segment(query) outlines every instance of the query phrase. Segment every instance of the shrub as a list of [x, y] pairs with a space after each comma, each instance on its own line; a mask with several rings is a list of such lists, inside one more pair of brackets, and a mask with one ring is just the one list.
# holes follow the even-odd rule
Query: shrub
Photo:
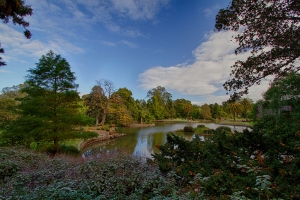
[[204, 128], [207, 127], [203, 124], [200, 124], [196, 127], [199, 128]]
[[185, 126], [183, 130], [185, 132], [193, 132], [194, 130], [192, 126]]
[[225, 134], [232, 133], [232, 131], [230, 127], [226, 126], [218, 126], [220, 127], [216, 128], [215, 133]]
[[164, 176], [159, 170], [155, 163], [147, 163], [140, 159], [120, 152], [117, 154], [110, 154], [109, 157], [105, 154], [101, 154], [98, 158], [93, 158], [84, 161], [80, 158], [62, 156], [48, 157], [44, 155], [23, 150], [19, 150], [6, 148], [7, 149], [0, 148], [0, 157], [1, 169], [10, 169], [5, 171], [6, 182], [0, 180], [0, 199], [26, 199], [30, 200], [49, 199], [198, 199], [202, 193], [189, 192], [182, 190], [176, 186], [176, 175], [173, 171]]
[[69, 155], [79, 155], [80, 151], [75, 147], [70, 145], [71, 146], [63, 145], [65, 144], [61, 145], [60, 146], [58, 150], [60, 154], [61, 153]]

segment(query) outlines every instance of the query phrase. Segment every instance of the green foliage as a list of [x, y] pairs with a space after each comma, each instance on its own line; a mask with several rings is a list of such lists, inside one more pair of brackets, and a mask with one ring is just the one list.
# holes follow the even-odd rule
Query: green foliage
[[[292, 196], [296, 197], [299, 192], [300, 186], [298, 178], [299, 170], [298, 171], [300, 153], [299, 148], [299, 125], [288, 123], [290, 120], [285, 113], [276, 121], [273, 116], [265, 117], [255, 124], [252, 131], [246, 130], [240, 133], [238, 132], [233, 133], [229, 127], [220, 127], [215, 130], [214, 134], [202, 142], [197, 136], [191, 142], [172, 134], [167, 135], [167, 144], [159, 146], [160, 154], [154, 154], [153, 156], [161, 171], [165, 173], [172, 171], [176, 172], [177, 178], [177, 185], [181, 187], [201, 187], [201, 191], [208, 196], [220, 197], [226, 195], [234, 197], [248, 198], [252, 199], [259, 198], [279, 198], [288, 199]], [[197, 175], [201, 175], [200, 181], [196, 184], [192, 181]]]
[[101, 90], [100, 86], [94, 86], [90, 94], [84, 96], [84, 105], [87, 106], [86, 114], [89, 116], [94, 117], [96, 122], [94, 123], [97, 125], [98, 125], [101, 114], [103, 111], [103, 107], [101, 107], [102, 98], [104, 98], [102, 88]]
[[202, 118], [206, 120], [207, 119], [212, 119], [211, 110], [209, 106], [210, 105], [204, 104], [201, 108], [201, 112]]
[[[0, 183], [0, 199], [26, 199], [30, 200], [41, 199], [198, 199], [203, 195], [202, 192], [187, 191], [179, 188], [175, 185], [177, 176], [172, 172], [163, 177], [154, 163], [147, 163], [137, 158], [121, 153], [107, 157], [103, 154], [99, 158], [83, 161], [74, 157], [63, 157], [59, 156], [51, 158], [44, 155], [20, 149], [0, 148], [0, 176], [5, 168], [5, 177], [1, 176]], [[1, 164], [8, 163], [7, 167]]]
[[232, 132], [231, 128], [226, 126], [218, 126], [220, 127], [216, 128], [215, 133], [218, 134], [231, 134]]
[[215, 131], [211, 129], [202, 124], [199, 124], [195, 130], [194, 128], [194, 132], [198, 134], [211, 134]]
[[194, 132], [194, 128], [191, 126], [185, 126], [183, 130], [185, 132]]
[[30, 143], [30, 148], [34, 150], [36, 150], [38, 146], [39, 145], [35, 142], [31, 142], [33, 143]]
[[183, 99], [178, 99], [174, 101], [174, 108], [176, 112], [176, 117], [179, 118], [189, 118], [190, 116], [191, 111], [192, 113], [193, 107], [191, 103], [191, 101], [187, 100], [182, 98]]
[[200, 124], [196, 127], [199, 128], [204, 128], [207, 127], [203, 124]]
[[164, 87], [159, 86], [156, 88], [151, 89], [153, 90], [148, 91], [147, 96], [149, 98], [147, 103], [151, 114], [157, 119], [164, 119], [164, 118], [169, 116], [171, 111], [171, 100], [172, 96], [169, 92], [168, 93]]
[[21, 91], [27, 94], [27, 95], [19, 99], [20, 103], [16, 109], [18, 116], [15, 120], [11, 120], [4, 124], [1, 136], [2, 140], [8, 145], [20, 144], [29, 146], [33, 142], [47, 142], [52, 141], [57, 152], [58, 146], [58, 142], [61, 141], [77, 137], [78, 135], [76, 131], [77, 126], [82, 126], [89, 123], [89, 120], [81, 113], [80, 100], [78, 93], [75, 89], [79, 86], [74, 83], [76, 78], [71, 70], [68, 62], [59, 55], [56, 55], [51, 51], [42, 57], [36, 65], [36, 68], [28, 70], [29, 74], [27, 76], [26, 85]]

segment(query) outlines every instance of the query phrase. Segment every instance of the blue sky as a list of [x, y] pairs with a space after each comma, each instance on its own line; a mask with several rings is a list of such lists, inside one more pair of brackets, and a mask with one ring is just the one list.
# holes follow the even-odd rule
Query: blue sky
[[[10, 23], [6, 24], [0, 23], [0, 38], [1, 46], [6, 50], [5, 54], [1, 55], [8, 65], [0, 68], [0, 88], [16, 85], [24, 82], [28, 69], [33, 68], [41, 56], [52, 50], [57, 54], [61, 54], [71, 64], [71, 70], [75, 73], [79, 87], [78, 91], [82, 94], [87, 94], [96, 83], [96, 80], [107, 79], [112, 80], [115, 89], [125, 87], [131, 90], [135, 99], [144, 99], [149, 90], [158, 86], [162, 86], [173, 95], [173, 99], [185, 98], [196, 104], [213, 103], [221, 103], [229, 98], [222, 86], [229, 77], [231, 65], [238, 59], [245, 59], [248, 55], [247, 53], [237, 56], [232, 53], [237, 46], [231, 39], [233, 32], [214, 32], [215, 15], [220, 8], [224, 8], [229, 4], [230, 0], [211, 0], [207, 1], [195, 0], [38, 0], [26, 0], [25, 3], [32, 6], [34, 15], [25, 18], [31, 23], [29, 29], [33, 35], [29, 41], [22, 35], [23, 28]], [[248, 97], [257, 100], [261, 98], [261, 93], [269, 87], [267, 81], [258, 86], [251, 88]]]

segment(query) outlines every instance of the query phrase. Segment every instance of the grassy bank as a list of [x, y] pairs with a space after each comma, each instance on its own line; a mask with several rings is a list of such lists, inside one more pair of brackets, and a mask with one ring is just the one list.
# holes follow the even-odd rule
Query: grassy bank
[[220, 121], [219, 124], [222, 125], [238, 126], [252, 127], [253, 125], [249, 122], [244, 122], [241, 120], [237, 121], [233, 121], [232, 119], [232, 121], [226, 120], [227, 121], [223, 120], [225, 121]]

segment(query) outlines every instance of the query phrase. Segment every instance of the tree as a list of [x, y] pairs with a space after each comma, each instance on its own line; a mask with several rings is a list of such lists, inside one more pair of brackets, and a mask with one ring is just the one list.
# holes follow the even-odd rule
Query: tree
[[239, 103], [242, 111], [245, 116], [247, 121], [248, 121], [248, 115], [247, 113], [250, 109], [251, 111], [252, 105], [252, 100], [248, 98], [243, 98]]
[[189, 118], [190, 113], [192, 112], [192, 108], [193, 108], [191, 103], [192, 102], [183, 98], [181, 99], [176, 99], [174, 102], [174, 108], [176, 112], [176, 116], [182, 118]]
[[240, 113], [241, 108], [240, 107], [238, 103], [237, 102], [233, 102], [232, 104], [231, 102], [229, 109], [232, 114], [233, 114], [234, 120], [235, 122], [236, 120], [236, 116], [239, 112]]
[[202, 117], [206, 120], [207, 119], [211, 119], [212, 118], [211, 111], [209, 105], [205, 104], [201, 106], [201, 113]]
[[109, 80], [105, 79], [100, 79], [102, 80], [97, 81], [97, 85], [96, 85], [101, 91], [102, 95], [98, 97], [99, 103], [100, 101], [100, 106], [103, 112], [102, 114], [102, 118], [100, 124], [102, 126], [104, 125], [107, 115], [109, 111], [110, 106], [112, 99], [113, 98], [111, 98], [114, 91], [114, 87], [113, 83]]
[[223, 84], [224, 88], [229, 91], [236, 91], [245, 89], [236, 93], [240, 95], [247, 94], [249, 87], [255, 84], [259, 84], [261, 80], [270, 75], [274, 75], [277, 77], [285, 76], [290, 72], [300, 70], [299, 63], [296, 62], [300, 55], [300, 9], [299, 2], [295, 0], [258, 0], [254, 1], [250, 0], [232, 0], [231, 4], [225, 9], [220, 9], [216, 17], [216, 22], [215, 27], [218, 31], [225, 30], [231, 30], [239, 33], [234, 37], [239, 45], [234, 53], [239, 54], [250, 51], [251, 55], [244, 61], [238, 60], [232, 67], [233, 69], [231, 73], [234, 77]]
[[[27, 39], [31, 39], [31, 32], [26, 28], [29, 26], [29, 22], [25, 21], [24, 18], [25, 16], [30, 15], [30, 17], [33, 13], [32, 14], [32, 9], [30, 6], [26, 5], [24, 1], [22, 0], [1, 0], [0, 3], [0, 18], [4, 23], [8, 23], [11, 18], [15, 25], [17, 24], [23, 26], [25, 30], [24, 34]], [[2, 59], [0, 56], [0, 67], [6, 65], [6, 64]], [[3, 48], [0, 48], [0, 53], [4, 53], [5, 52]]]
[[115, 94], [119, 96], [121, 99], [121, 103], [123, 103], [126, 107], [126, 108], [130, 113], [131, 117], [136, 120], [138, 120], [139, 116], [139, 110], [137, 105], [133, 97], [132, 98], [132, 93], [129, 89], [125, 88], [119, 88], [117, 92]]
[[201, 115], [201, 107], [198, 105], [192, 105], [193, 109], [191, 115], [193, 119], [200, 119]]
[[157, 87], [152, 89], [148, 91], [147, 96], [149, 99], [148, 98], [148, 103], [150, 110], [150, 112], [154, 115], [156, 119], [162, 119], [167, 116], [168, 116], [172, 115], [170, 113], [171, 111], [167, 109], [171, 109], [170, 108], [169, 100], [171, 100], [172, 96], [169, 92], [167, 92], [165, 88], [160, 86]]
[[15, 85], [11, 87], [7, 87], [3, 88], [1, 93], [0, 96], [0, 121], [5, 122], [5, 121], [9, 121], [15, 119], [17, 116], [14, 111], [15, 111], [16, 107], [19, 103], [19, 101], [15, 99], [17, 98], [21, 98], [27, 95], [25, 93], [21, 93], [21, 89], [25, 87], [25, 84], [18, 84], [20, 85]]
[[27, 70], [29, 73], [26, 77], [26, 87], [21, 90], [27, 94], [25, 97], [19, 99], [21, 104], [18, 107], [19, 113], [19, 117], [10, 123], [4, 131], [4, 135], [10, 144], [18, 143], [27, 145], [32, 142], [48, 142], [52, 141], [54, 145], [54, 153], [56, 153], [58, 149], [59, 141], [81, 137], [79, 131], [76, 131], [76, 127], [83, 125], [88, 122], [82, 114], [80, 114], [80, 106], [79, 104], [80, 98], [76, 90], [78, 86], [75, 82], [76, 78], [73, 72], [71, 72], [69, 63], [59, 55], [55, 55], [51, 50], [46, 54], [41, 57], [35, 68]]
[[88, 108], [86, 112], [87, 115], [95, 118], [96, 127], [99, 123], [100, 116], [103, 110], [102, 111], [101, 102], [103, 97], [102, 88], [101, 88], [97, 85], [93, 87], [91, 93], [87, 95], [83, 96], [84, 100], [84, 105]]

